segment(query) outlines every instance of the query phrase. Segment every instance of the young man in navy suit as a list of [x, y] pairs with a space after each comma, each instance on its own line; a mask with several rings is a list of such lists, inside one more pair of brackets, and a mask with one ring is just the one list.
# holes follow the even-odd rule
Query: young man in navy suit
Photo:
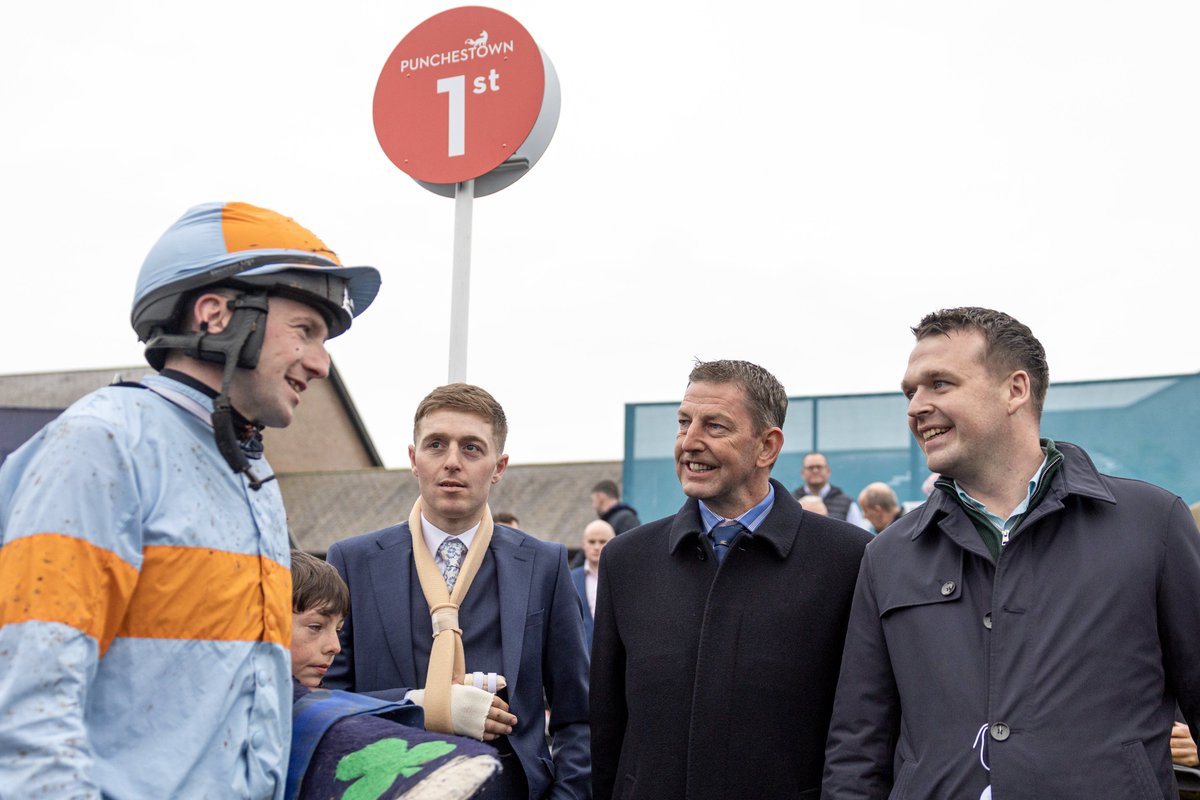
[[[327, 556], [351, 589], [351, 611], [342, 631], [342, 648], [325, 677], [326, 687], [368, 693], [390, 700], [406, 697], [424, 703], [434, 640], [429, 601], [430, 559], [450, 592], [460, 576], [469, 588], [458, 600], [456, 631], [460, 630], [465, 672], [503, 676], [502, 701], [478, 703], [478, 691], [469, 686], [453, 686], [450, 703], [456, 733], [470, 733], [493, 742], [500, 754], [504, 772], [482, 795], [489, 798], [587, 798], [590, 781], [587, 670], [581, 603], [571, 585], [564, 547], [492, 522], [488, 499], [491, 487], [501, 479], [509, 461], [503, 450], [508, 429], [503, 409], [486, 390], [466, 384], [453, 384], [433, 390], [417, 408], [410, 459], [421, 493], [408, 522], [334, 543]], [[553, 753], [547, 745], [544, 709], [548, 703]], [[457, 668], [454, 681], [464, 680]], [[426, 705], [427, 725], [432, 706]]]

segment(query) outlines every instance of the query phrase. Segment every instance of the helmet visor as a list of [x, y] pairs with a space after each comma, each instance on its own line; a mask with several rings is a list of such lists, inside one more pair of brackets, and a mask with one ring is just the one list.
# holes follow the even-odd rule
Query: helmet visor
[[373, 300], [378, 291], [380, 280], [378, 272], [372, 267], [326, 267], [294, 263], [279, 263], [266, 265], [239, 273], [225, 283], [232, 285], [244, 284], [266, 289], [273, 294], [278, 294], [315, 307], [324, 316], [329, 327], [329, 338], [338, 336], [350, 327], [352, 318], [362, 312]]

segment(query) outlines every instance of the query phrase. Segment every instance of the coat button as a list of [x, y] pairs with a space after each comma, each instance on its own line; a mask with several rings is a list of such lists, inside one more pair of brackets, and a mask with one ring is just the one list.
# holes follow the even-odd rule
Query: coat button
[[990, 612], [989, 612], [983, 616], [983, 623], [986, 629], [991, 630], [993, 625], [992, 620], [992, 616]]
[[955, 588], [955, 581], [945, 581], [941, 587], [941, 594], [944, 596], [949, 596], [954, 592]]
[[990, 732], [993, 739], [997, 741], [1005, 741], [1010, 735], [1010, 729], [1008, 725], [1002, 722], [998, 722], [990, 725]]

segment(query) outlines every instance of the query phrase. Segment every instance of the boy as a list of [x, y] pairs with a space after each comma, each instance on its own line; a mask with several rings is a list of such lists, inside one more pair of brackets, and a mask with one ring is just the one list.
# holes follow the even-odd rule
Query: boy
[[352, 784], [363, 794], [392, 788], [394, 797], [404, 795], [426, 783], [436, 788], [437, 796], [463, 800], [472, 796], [497, 772], [499, 765], [492, 748], [471, 740], [428, 733], [421, 729], [422, 716], [417, 705], [392, 703], [345, 692], [316, 691], [333, 657], [340, 651], [338, 633], [349, 610], [349, 590], [335, 569], [326, 562], [301, 551], [291, 551], [292, 596], [292, 640], [290, 645], [294, 690], [292, 755], [288, 766], [287, 797], [302, 799], [343, 795]]
[[337, 571], [329, 564], [304, 552], [292, 550], [291, 570], [293, 583], [292, 603], [293, 607], [291, 644], [292, 676], [309, 689], [318, 688], [334, 656], [341, 650], [339, 633], [349, 609], [349, 591]]

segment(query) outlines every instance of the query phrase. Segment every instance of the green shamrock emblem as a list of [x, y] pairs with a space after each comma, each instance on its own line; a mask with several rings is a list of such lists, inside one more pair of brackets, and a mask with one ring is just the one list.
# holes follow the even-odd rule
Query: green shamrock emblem
[[444, 741], [431, 741], [418, 744], [410, 748], [406, 740], [395, 738], [387, 738], [375, 742], [355, 752], [347, 754], [339, 761], [335, 775], [340, 782], [355, 781], [343, 795], [343, 800], [378, 800], [389, 788], [399, 775], [408, 778], [421, 771], [423, 765], [455, 750], [457, 745]]

